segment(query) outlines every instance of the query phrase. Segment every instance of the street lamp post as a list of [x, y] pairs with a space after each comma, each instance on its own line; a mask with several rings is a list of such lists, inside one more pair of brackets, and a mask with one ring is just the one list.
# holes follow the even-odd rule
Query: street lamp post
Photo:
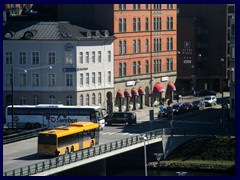
[[221, 88], [222, 98], [221, 107], [222, 105], [221, 113], [221, 117], [222, 131], [222, 136], [224, 136], [224, 107], [223, 106], [224, 102], [223, 104], [224, 94], [223, 86], [224, 82], [223, 84], [224, 69], [224, 60], [222, 57], [220, 60], [222, 66], [221, 77]]
[[14, 109], [13, 108], [14, 104], [14, 100], [13, 87], [13, 66], [11, 66], [11, 92], [12, 100], [11, 98], [12, 103], [11, 101], [12, 105], [12, 115], [11, 113], [12, 117], [12, 130], [13, 128], [14, 124], [13, 126], [14, 116]]
[[144, 142], [144, 158], [145, 172], [145, 176], [147, 176], [147, 160], [146, 147], [146, 143], [147, 137], [146, 136], [142, 136], [138, 139]]
[[160, 164], [161, 156], [165, 154], [161, 153], [154, 153], [154, 154], [156, 157], [158, 164], [157, 162], [157, 167], [158, 171], [157, 169], [158, 173], [158, 176], [160, 176], [160, 170], [159, 172], [160, 168]]

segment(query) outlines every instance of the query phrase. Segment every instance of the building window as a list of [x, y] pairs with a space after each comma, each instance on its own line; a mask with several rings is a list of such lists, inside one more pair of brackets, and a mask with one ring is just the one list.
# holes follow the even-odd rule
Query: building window
[[170, 20], [170, 29], [173, 30], [173, 17], [171, 17]]
[[157, 71], [157, 62], [158, 61], [154, 60], [154, 73], [158, 72]]
[[11, 73], [7, 73], [6, 76], [6, 86], [11, 86], [12, 85], [11, 80], [12, 82], [12, 74]]
[[23, 74], [22, 72], [19, 76], [20, 82], [19, 80], [19, 85], [22, 86], [26, 86], [27, 82], [27, 77], [25, 73]]
[[40, 99], [38, 95], [34, 95], [33, 98], [33, 104], [35, 105], [37, 105], [41, 102], [39, 101]]
[[108, 83], [111, 84], [111, 77], [112, 79], [111, 75], [111, 71], [108, 71]]
[[111, 51], [108, 51], [108, 62], [111, 62]]
[[145, 63], [146, 74], [150, 73], [149, 72], [149, 63], [148, 59]]
[[138, 74], [141, 74], [141, 63], [142, 62], [138, 61]]
[[136, 18], [133, 18], [133, 31], [136, 32]]
[[136, 75], [136, 62], [133, 62], [133, 75]]
[[133, 40], [132, 44], [133, 52], [134, 53], [136, 53], [136, 40]]
[[95, 51], [92, 51], [92, 63], [95, 63]]
[[5, 52], [6, 64], [13, 64], [13, 53], [11, 52]]
[[56, 82], [55, 78], [55, 74], [49, 74], [48, 77], [48, 85], [51, 86], [55, 86], [55, 82]]
[[159, 51], [162, 51], [162, 39], [160, 37], [159, 42]]
[[154, 10], [160, 10], [161, 8], [161, 4], [154, 4]]
[[80, 85], [82, 88], [83, 84], [83, 73], [80, 73]]
[[162, 72], [162, 60], [160, 58], [159, 63], [159, 72]]
[[73, 86], [73, 75], [71, 74], [66, 74], [66, 86]]
[[101, 55], [101, 51], [98, 51], [98, 63], [101, 63], [101, 57], [102, 59]]
[[141, 10], [141, 4], [137, 4], [138, 8], [138, 10]]
[[138, 40], [137, 51], [139, 54], [141, 51], [141, 40]]
[[126, 40], [124, 40], [123, 43], [123, 54], [126, 54], [127, 50], [126, 49]]
[[20, 103], [18, 104], [22, 105], [25, 105], [26, 103], [26, 97], [25, 96], [21, 96], [20, 99]]
[[169, 71], [173, 71], [173, 59], [171, 58], [172, 59], [167, 58], [166, 66], [166, 70]]
[[173, 38], [170, 38], [170, 50], [173, 50]]
[[26, 55], [27, 56], [26, 52], [19, 52], [19, 64], [24, 65], [22, 64], [26, 64], [26, 57], [27, 59]]
[[39, 81], [40, 75], [38, 74], [32, 74], [32, 86], [37, 86], [41, 85], [39, 84], [40, 80]]
[[95, 76], [95, 72], [92, 72], [92, 84], [95, 85], [95, 81], [96, 77]]
[[32, 64], [34, 65], [38, 65], [40, 62], [40, 56], [39, 52], [32, 52]]
[[126, 63], [123, 63], [123, 76], [124, 76], [128, 75], [126, 73], [127, 66], [126, 68]]
[[92, 105], [95, 105], [96, 101], [95, 103], [95, 97], [96, 99], [95, 94], [94, 92], [92, 95]]
[[101, 85], [101, 81], [102, 77], [101, 76], [101, 72], [98, 72], [98, 84]]
[[166, 30], [169, 30], [170, 28], [169, 23], [170, 25], [170, 19], [171, 18], [167, 17], [166, 24]]
[[86, 63], [89, 63], [89, 52], [86, 52], [85, 57]]
[[150, 40], [146, 39], [145, 44], [145, 52], [149, 52], [149, 41]]
[[145, 6], [146, 11], [147, 10], [149, 9], [149, 5], [147, 3]]
[[138, 18], [138, 31], [141, 31], [141, 18]]
[[167, 6], [167, 9], [173, 9], [173, 4], [167, 4], [166, 8]]
[[73, 96], [69, 95], [67, 97], [67, 104], [68, 106], [73, 104], [72, 101], [72, 97]]
[[69, 65], [73, 64], [73, 53], [71, 52], [65, 52], [65, 64]]
[[166, 45], [166, 50], [169, 51], [170, 49], [170, 42], [169, 38], [167, 38]]
[[83, 95], [80, 95], [80, 106], [83, 106]]
[[48, 52], [48, 64], [50, 65], [54, 65], [55, 63], [56, 57], [55, 52]]
[[86, 85], [89, 86], [89, 73], [86, 73]]
[[123, 20], [123, 32], [126, 32], [126, 28], [127, 24], [126, 19], [125, 17]]
[[55, 96], [54, 95], [50, 95], [49, 98], [49, 104], [55, 104], [56, 100], [55, 101]]
[[86, 105], [89, 106], [89, 94], [87, 94], [86, 97]]
[[149, 31], [149, 20], [150, 19], [146, 18], [145, 23], [145, 31]]
[[119, 63], [118, 69], [119, 73], [119, 77], [122, 77], [122, 63]]
[[133, 4], [133, 10], [136, 10], [136, 4]]
[[122, 41], [119, 41], [118, 44], [118, 53], [119, 55], [122, 54]]
[[122, 10], [122, 4], [118, 4], [118, 10]]
[[99, 105], [102, 104], [102, 97], [101, 93], [98, 93], [98, 103]]
[[83, 64], [83, 52], [79, 52], [79, 60], [80, 64]]
[[122, 20], [123, 19], [119, 18], [119, 24], [118, 22], [119, 28], [119, 32], [122, 32]]

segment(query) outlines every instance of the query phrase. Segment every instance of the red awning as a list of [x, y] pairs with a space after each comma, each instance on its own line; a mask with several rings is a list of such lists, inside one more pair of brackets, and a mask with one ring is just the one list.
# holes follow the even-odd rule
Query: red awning
[[158, 83], [155, 84], [153, 89], [153, 93], [157, 94], [163, 92], [165, 92], [165, 89], [163, 85], [158, 82]]
[[144, 89], [143, 88], [139, 88], [138, 91], [139, 95], [145, 95], [146, 94]]
[[169, 82], [167, 87], [167, 91], [176, 91], [176, 88], [174, 84], [170, 82]]
[[139, 95], [137, 90], [136, 90], [134, 87], [131, 91], [132, 96], [138, 96]]
[[123, 93], [119, 90], [118, 89], [116, 96], [116, 98], [124, 98], [124, 97]]
[[126, 89], [124, 92], [124, 96], [125, 98], [130, 97], [132, 96], [130, 91]]

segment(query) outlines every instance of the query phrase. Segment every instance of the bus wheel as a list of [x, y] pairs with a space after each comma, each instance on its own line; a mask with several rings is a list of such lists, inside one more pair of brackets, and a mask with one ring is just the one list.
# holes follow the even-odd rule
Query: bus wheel
[[67, 147], [65, 151], [65, 155], [69, 154], [69, 148]]
[[74, 146], [72, 146], [71, 149], [71, 153], [75, 152], [74, 151]]
[[41, 128], [41, 124], [39, 123], [35, 123], [34, 126], [35, 129]]
[[32, 129], [32, 124], [30, 123], [26, 123], [25, 125], [25, 129], [28, 130]]

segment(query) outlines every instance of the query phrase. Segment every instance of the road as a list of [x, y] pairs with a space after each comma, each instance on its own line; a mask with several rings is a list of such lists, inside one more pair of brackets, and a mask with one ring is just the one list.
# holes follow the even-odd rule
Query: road
[[[37, 138], [31, 138], [31, 139], [4, 145], [3, 148], [3, 171], [7, 171], [39, 162], [44, 160], [43, 158], [39, 158], [36, 153], [37, 149]], [[131, 126], [118, 125], [112, 126], [106, 126], [103, 131], [100, 132], [100, 144], [106, 143], [117, 140], [126, 138], [131, 136], [135, 136], [139, 134], [143, 133], [152, 129], [166, 128], [170, 128], [169, 120], [165, 119], [158, 120], [156, 117], [154, 121], [148, 121], [149, 117], [146, 113], [145, 115], [138, 118], [139, 123], [135, 125]], [[177, 116], [173, 122], [173, 128], [193, 128], [198, 127], [202, 128], [207, 127], [217, 127], [221, 128], [221, 122], [219, 121], [221, 113], [219, 107], [215, 107], [213, 108], [209, 108], [205, 110], [186, 114]], [[234, 136], [234, 123], [225, 122], [225, 128], [230, 129]]]

